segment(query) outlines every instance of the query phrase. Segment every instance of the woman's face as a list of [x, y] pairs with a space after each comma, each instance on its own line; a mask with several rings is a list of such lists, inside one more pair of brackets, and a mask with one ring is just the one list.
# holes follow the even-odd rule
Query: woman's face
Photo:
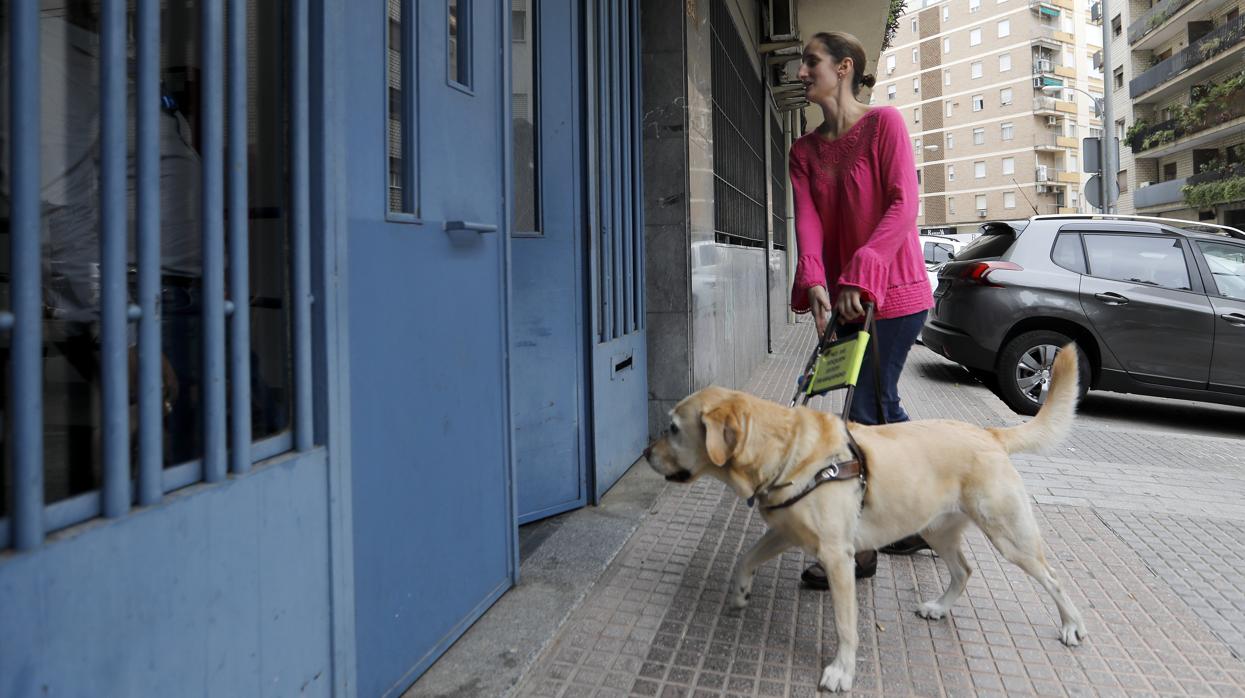
[[805, 96], [811, 103], [820, 103], [837, 97], [841, 82], [846, 78], [849, 66], [845, 65], [846, 61], [839, 62], [827, 53], [819, 41], [813, 41], [805, 48], [797, 78], [805, 85]]

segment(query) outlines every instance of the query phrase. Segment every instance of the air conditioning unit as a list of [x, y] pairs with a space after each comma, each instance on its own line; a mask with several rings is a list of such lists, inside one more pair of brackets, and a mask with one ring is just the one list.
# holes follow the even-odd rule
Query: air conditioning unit
[[1102, 71], [1103, 67], [1103, 53], [1100, 49], [1092, 54], [1092, 60], [1093, 68], [1097, 71]]
[[1035, 72], [1052, 72], [1052, 62], [1048, 59], [1038, 59], [1035, 63]]
[[794, 39], [797, 35], [797, 26], [796, 4], [795, 0], [769, 0], [764, 4], [768, 10], [767, 18], [768, 40]]
[[978, 217], [983, 218], [987, 216], [987, 210], [985, 209], [977, 209], [976, 213]]
[[1047, 126], [1059, 126], [1060, 122], [1059, 117], [1055, 116], [1047, 116]]

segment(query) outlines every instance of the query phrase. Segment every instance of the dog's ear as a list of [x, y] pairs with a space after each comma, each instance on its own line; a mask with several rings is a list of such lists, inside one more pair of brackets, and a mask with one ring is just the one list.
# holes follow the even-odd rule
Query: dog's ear
[[721, 466], [736, 455], [742, 445], [744, 438], [744, 429], [738, 405], [734, 400], [726, 400], [701, 414], [706, 433], [706, 448], [711, 461], [716, 465]]

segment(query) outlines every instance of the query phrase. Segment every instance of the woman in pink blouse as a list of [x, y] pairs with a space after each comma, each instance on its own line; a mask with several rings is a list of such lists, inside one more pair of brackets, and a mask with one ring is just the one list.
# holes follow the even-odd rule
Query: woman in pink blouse
[[[862, 85], [872, 87], [875, 77], [864, 74], [866, 61], [861, 43], [848, 33], [817, 33], [804, 50], [799, 76], [806, 89], [806, 99], [823, 110], [824, 124], [794, 142], [789, 157], [799, 255], [791, 302], [796, 313], [812, 312], [819, 335], [823, 331], [832, 307], [842, 320], [864, 319], [863, 302], [873, 302], [877, 310], [883, 411], [887, 424], [909, 419], [900, 404], [896, 382], [933, 302], [916, 226], [919, 196], [912, 146], [902, 115], [893, 107], [870, 108], [856, 99]], [[878, 424], [872, 351], [868, 353], [858, 382], [849, 419], [862, 424]], [[883, 548], [883, 552], [906, 554], [928, 547], [918, 535]], [[857, 577], [872, 576], [876, 567], [876, 552], [857, 553]], [[826, 588], [825, 574], [816, 564], [802, 576], [809, 586]]]

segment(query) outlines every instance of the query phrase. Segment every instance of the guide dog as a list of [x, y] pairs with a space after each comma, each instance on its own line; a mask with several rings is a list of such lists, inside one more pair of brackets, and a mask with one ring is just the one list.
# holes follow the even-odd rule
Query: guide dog
[[[1059, 443], [1071, 429], [1078, 395], [1077, 351], [1071, 343], [1057, 354], [1049, 393], [1037, 416], [1023, 425], [1007, 428], [984, 428], [953, 420], [925, 420], [878, 426], [851, 425], [836, 416], [804, 407], [790, 408], [737, 391], [708, 387], [682, 400], [670, 413], [670, 427], [643, 453], [651, 467], [672, 482], [690, 482], [706, 474], [721, 480], [742, 498], [756, 498], [769, 529], [741, 560], [730, 585], [729, 602], [738, 609], [746, 605], [756, 568], [794, 545], [818, 559], [825, 568], [832, 594], [838, 643], [836, 658], [823, 671], [819, 686], [830, 691], [851, 690], [857, 651], [857, 603], [853, 565], [854, 551], [875, 549], [918, 531], [948, 567], [951, 581], [940, 598], [924, 602], [916, 612], [925, 619], [942, 619], [964, 590], [971, 571], [960, 548], [962, 534], [970, 521], [980, 528], [1002, 556], [1030, 574], [1053, 598], [1059, 610], [1062, 643], [1074, 647], [1088, 634], [1081, 615], [1059, 585], [1048, 564], [1030, 500], [1009, 455]], [[864, 458], [862, 477], [822, 481], [815, 476], [830, 464], [853, 462], [848, 429]], [[800, 494], [807, 494], [788, 507], [784, 503]]]

